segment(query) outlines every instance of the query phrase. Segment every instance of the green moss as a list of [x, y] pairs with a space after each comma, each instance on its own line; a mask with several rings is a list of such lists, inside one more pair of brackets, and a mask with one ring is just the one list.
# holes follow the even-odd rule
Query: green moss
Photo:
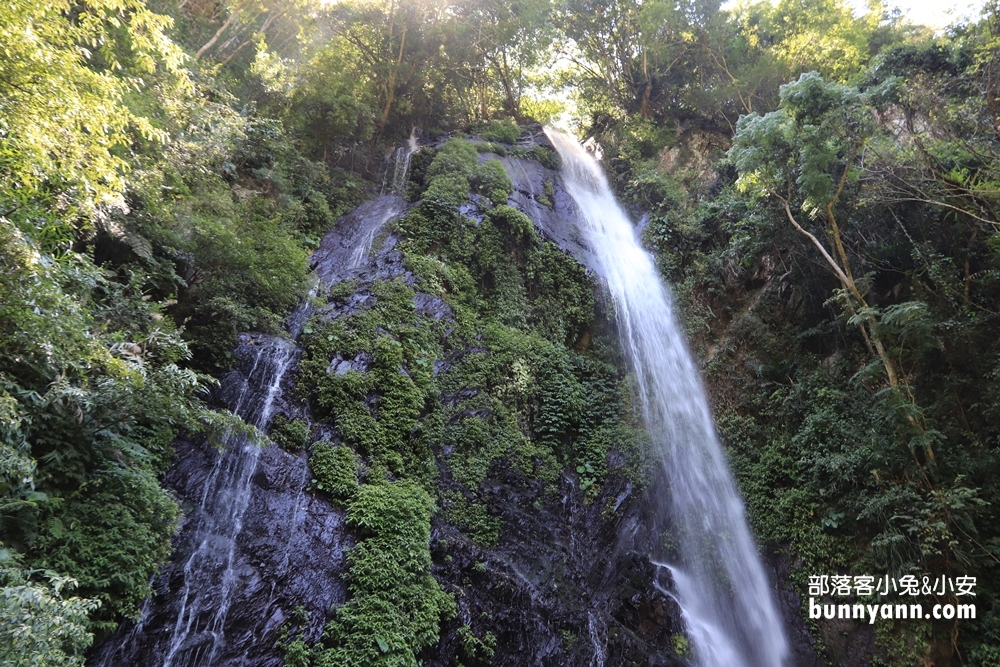
[[418, 485], [408, 481], [380, 482], [362, 485], [348, 507], [347, 522], [359, 532], [360, 540], [347, 556], [348, 566], [347, 576], [350, 600], [336, 610], [324, 633], [323, 644], [314, 647], [311, 664], [315, 667], [351, 667], [360, 664], [388, 667], [416, 667], [417, 653], [438, 642], [441, 620], [455, 616], [455, 605], [451, 596], [445, 594], [430, 573], [430, 518], [434, 505], [429, 495]]
[[[428, 472], [428, 480], [434, 477], [430, 447], [418, 437], [418, 417], [436, 398], [436, 389], [432, 380], [433, 360], [443, 355], [440, 346], [440, 323], [428, 318], [416, 316], [413, 305], [414, 291], [400, 280], [377, 282], [371, 287], [369, 305], [345, 319], [314, 325], [313, 332], [304, 337], [305, 351], [300, 367], [300, 386], [315, 399], [317, 415], [332, 421], [341, 438], [393, 474]], [[338, 373], [339, 360], [358, 360], [369, 365], [368, 371], [350, 370]]]
[[451, 139], [436, 151], [428, 164], [424, 167], [429, 151], [422, 151], [420, 168], [426, 188], [421, 195], [424, 204], [434, 212], [451, 211], [467, 200], [470, 190], [469, 180], [476, 173], [478, 163], [476, 147], [471, 143], [462, 139]]
[[554, 190], [551, 181], [545, 179], [544, 184], [544, 195], [535, 197], [537, 202], [551, 209], [553, 208]]
[[487, 548], [496, 545], [500, 536], [502, 523], [500, 519], [489, 512], [487, 507], [481, 504], [474, 504], [467, 507], [464, 516], [464, 526], [477, 544]]
[[537, 331], [551, 340], [569, 346], [575, 346], [579, 340], [587, 334], [595, 315], [595, 285], [583, 266], [571, 258], [549, 241], [527, 258], [525, 271], [529, 296], [532, 300], [531, 321]]
[[343, 303], [358, 291], [359, 286], [356, 280], [351, 279], [337, 283], [330, 287], [328, 293], [328, 297], [331, 302], [336, 302]]
[[506, 233], [514, 244], [523, 244], [537, 239], [537, 234], [530, 218], [516, 208], [509, 206], [498, 206], [488, 214], [489, 220]]
[[[356, 482], [356, 461], [349, 454], [353, 448], [365, 462], [367, 483], [358, 488], [349, 508], [362, 539], [351, 557], [352, 598], [330, 626], [323, 648], [315, 647], [312, 665], [340, 665], [353, 654], [390, 664], [411, 664], [411, 653], [432, 640], [429, 631], [419, 641], [398, 618], [401, 608], [422, 627], [431, 629], [430, 614], [412, 596], [417, 588], [433, 598], [430, 575], [418, 587], [383, 593], [391, 582], [377, 579], [396, 559], [401, 537], [384, 532], [389, 526], [365, 508], [376, 508], [391, 518], [394, 504], [410, 506], [430, 490], [438, 494], [442, 516], [481, 547], [495, 546], [504, 531], [503, 519], [490, 513], [483, 486], [501, 466], [553, 489], [563, 469], [578, 470], [586, 496], [595, 498], [610, 473], [608, 460], [613, 450], [624, 454], [628, 464], [617, 471], [640, 478], [642, 441], [632, 420], [627, 383], [616, 366], [600, 357], [607, 348], [593, 344], [595, 285], [585, 269], [537, 233], [531, 220], [517, 209], [498, 202], [509, 199], [510, 181], [498, 160], [475, 167], [472, 145], [455, 139], [441, 148], [425, 169], [430, 184], [423, 202], [393, 224], [405, 265], [414, 278], [410, 285], [400, 279], [352, 285], [354, 292], [366, 298], [358, 310], [332, 321], [313, 320], [303, 338], [305, 350], [299, 369], [299, 387], [312, 398], [315, 414], [333, 425], [345, 446], [316, 445], [311, 460], [318, 486], [334, 488], [335, 478]], [[460, 180], [470, 178], [483, 193], [497, 192], [495, 204], [478, 224], [456, 213]], [[417, 291], [443, 299], [450, 308], [450, 317], [440, 321], [415, 311]], [[488, 642], [471, 651], [486, 661]], [[453, 483], [445, 490], [438, 485], [443, 471]], [[333, 291], [346, 300], [347, 289]], [[454, 194], [438, 197], [452, 187]]]
[[561, 165], [561, 160], [558, 154], [552, 149], [546, 146], [533, 146], [529, 147], [516, 147], [512, 149], [509, 154], [514, 157], [535, 160], [545, 167], [555, 171], [559, 169]]
[[502, 144], [490, 142], [480, 142], [474, 144], [478, 153], [493, 153], [503, 157], [508, 154], [506, 147]]

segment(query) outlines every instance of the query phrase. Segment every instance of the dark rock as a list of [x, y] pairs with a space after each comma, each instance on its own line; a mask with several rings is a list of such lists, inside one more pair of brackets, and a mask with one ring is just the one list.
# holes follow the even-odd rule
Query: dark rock
[[[496, 465], [483, 485], [491, 512], [503, 519], [504, 531], [497, 546], [482, 549], [453, 526], [435, 519], [432, 538], [435, 577], [454, 595], [460, 612], [447, 628], [439, 645], [422, 656], [425, 666], [445, 667], [462, 657], [457, 628], [467, 624], [478, 638], [489, 632], [498, 638], [493, 666], [550, 665], [681, 665], [685, 662], [671, 650], [671, 636], [682, 631], [677, 605], [653, 586], [656, 569], [643, 554], [618, 548], [618, 526], [640, 508], [631, 504], [631, 484], [625, 480], [609, 481], [600, 495], [588, 504], [571, 477], [562, 476], [555, 494], [537, 480], [529, 480], [519, 472]], [[605, 518], [604, 506], [620, 494], [619, 510]]]
[[440, 298], [426, 294], [418, 291], [414, 297], [414, 306], [417, 314], [433, 317], [437, 321], [445, 320], [449, 321], [453, 319], [453, 313], [451, 307]]

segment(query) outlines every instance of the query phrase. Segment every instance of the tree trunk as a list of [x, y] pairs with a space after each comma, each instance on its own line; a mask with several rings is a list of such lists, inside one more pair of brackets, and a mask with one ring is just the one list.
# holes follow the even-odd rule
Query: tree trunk
[[236, 18], [236, 12], [234, 11], [216, 32], [211, 39], [200, 48], [196, 53], [194, 58], [197, 62], [205, 53], [215, 45], [221, 36]]

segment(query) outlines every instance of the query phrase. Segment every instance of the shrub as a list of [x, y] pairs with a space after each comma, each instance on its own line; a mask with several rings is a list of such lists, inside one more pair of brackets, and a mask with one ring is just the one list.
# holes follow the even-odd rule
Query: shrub
[[47, 585], [29, 580], [32, 572], [0, 567], [0, 663], [9, 667], [82, 667], [86, 652], [94, 637], [88, 630], [88, 614], [101, 606], [97, 600], [63, 596], [63, 592], [74, 590], [77, 582], [67, 577], [60, 577], [51, 572], [46, 573]]
[[471, 176], [477, 165], [477, 152], [475, 146], [470, 142], [460, 139], [451, 139], [438, 150], [427, 169], [426, 175], [432, 182], [435, 177], [443, 174], [456, 173], [467, 177]]
[[511, 144], [517, 141], [521, 135], [521, 128], [515, 123], [513, 119], [508, 118], [503, 120], [495, 120], [490, 122], [485, 129], [481, 132], [481, 136], [488, 141]]
[[457, 173], [446, 173], [433, 178], [430, 185], [423, 195], [423, 201], [435, 208], [447, 209], [454, 208], [467, 201], [470, 190], [469, 180], [464, 175]]
[[502, 164], [497, 160], [489, 160], [477, 166], [470, 180], [471, 184], [477, 193], [487, 197], [495, 205], [505, 204], [513, 191], [513, 185]]
[[319, 442], [314, 445], [309, 460], [309, 464], [314, 476], [314, 484], [317, 489], [328, 493], [338, 500], [348, 501], [354, 498], [358, 489], [358, 477], [359, 465], [358, 458], [354, 451], [345, 445], [335, 446], [327, 442]]
[[91, 628], [109, 631], [116, 626], [120, 616], [138, 617], [140, 604], [151, 592], [149, 583], [171, 552], [171, 543], [180, 515], [180, 510], [169, 494], [160, 487], [154, 475], [143, 469], [115, 469], [102, 474], [96, 474], [82, 490], [67, 496], [45, 520], [45, 528], [34, 545], [42, 567], [67, 574], [80, 582], [81, 593], [101, 601], [101, 609], [92, 613]]
[[330, 648], [316, 647], [313, 665], [317, 667], [346, 667], [361, 664], [383, 667], [416, 667], [418, 652], [438, 642], [441, 619], [455, 616], [454, 600], [443, 591], [430, 573], [430, 519], [434, 504], [430, 496], [417, 484], [409, 481], [389, 482], [362, 485], [348, 509], [347, 522], [361, 534], [359, 542], [348, 554], [348, 580], [351, 599], [335, 611], [335, 617], [326, 627], [323, 640]]
[[511, 150], [510, 154], [515, 157], [534, 160], [538, 162], [544, 167], [554, 170], [558, 170], [561, 165], [561, 160], [558, 154], [552, 149], [546, 146], [533, 146], [528, 148], [522, 147], [516, 147]]
[[290, 420], [283, 414], [278, 413], [272, 421], [269, 437], [273, 442], [289, 452], [296, 452], [302, 449], [308, 444], [310, 436], [310, 430], [306, 421], [299, 419]]
[[505, 231], [515, 243], [522, 243], [535, 239], [537, 235], [532, 221], [524, 213], [513, 207], [504, 205], [496, 207], [489, 215], [490, 220], [499, 228]]

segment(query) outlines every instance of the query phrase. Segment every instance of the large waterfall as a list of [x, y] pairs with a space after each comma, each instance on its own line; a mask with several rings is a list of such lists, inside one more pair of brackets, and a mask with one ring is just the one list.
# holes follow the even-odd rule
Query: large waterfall
[[681, 608], [698, 664], [704, 667], [780, 667], [788, 654], [787, 642], [770, 587], [745, 518], [742, 502], [721, 450], [702, 383], [672, 311], [671, 297], [659, 278], [650, 255], [641, 248], [634, 227], [615, 200], [599, 164], [575, 139], [551, 129], [545, 130], [563, 160], [562, 174], [567, 190], [579, 208], [582, 231], [597, 258], [615, 304], [622, 342], [630, 357], [641, 396], [645, 422], [662, 467], [662, 480], [668, 488], [651, 494], [659, 524], [651, 528], [659, 532], [669, 530], [677, 547], [653, 555], [672, 576], [672, 594]]

